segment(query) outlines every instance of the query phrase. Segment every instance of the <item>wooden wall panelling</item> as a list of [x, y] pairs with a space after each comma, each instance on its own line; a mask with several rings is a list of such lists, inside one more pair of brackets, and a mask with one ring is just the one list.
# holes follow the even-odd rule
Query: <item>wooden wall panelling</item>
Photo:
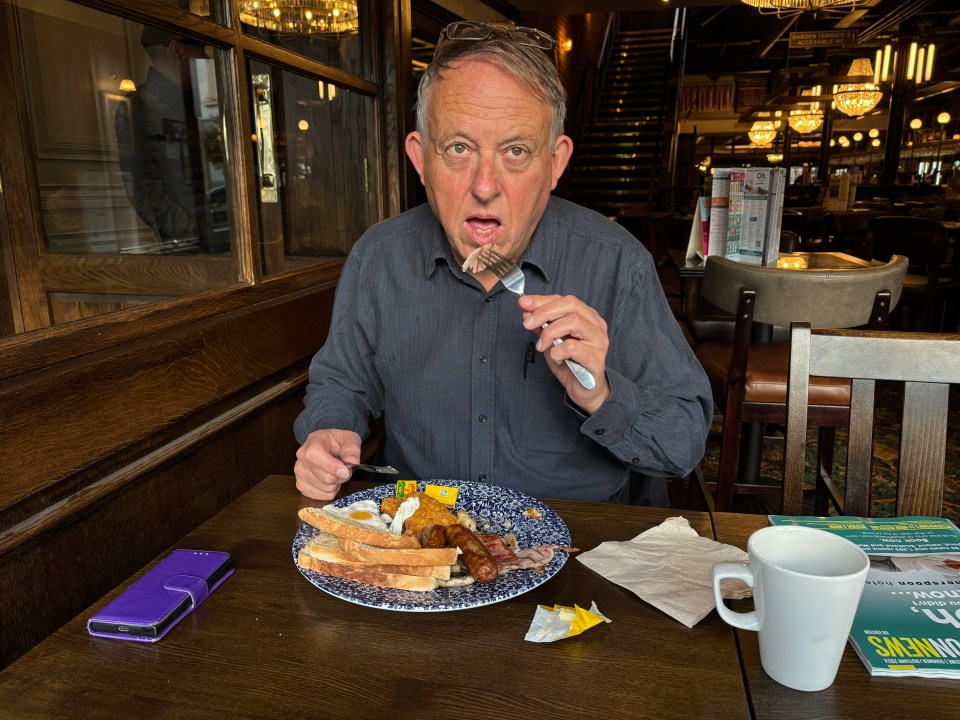
[[59, 495], [58, 484], [103, 459], [292, 364], [311, 356], [325, 339], [332, 306], [333, 288], [322, 288], [246, 308], [147, 339], [0, 383], [0, 467], [4, 467], [4, 480], [0, 487], [0, 532], [40, 510], [27, 501], [33, 496], [47, 502]]

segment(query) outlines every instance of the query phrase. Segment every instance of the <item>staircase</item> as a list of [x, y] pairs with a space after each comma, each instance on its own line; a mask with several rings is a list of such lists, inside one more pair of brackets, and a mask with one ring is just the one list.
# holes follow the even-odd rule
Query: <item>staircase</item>
[[576, 202], [610, 216], [616, 216], [622, 207], [636, 205], [657, 209], [657, 174], [664, 154], [664, 114], [672, 104], [667, 97], [671, 70], [669, 57], [671, 30], [620, 30], [615, 38], [596, 117], [584, 130], [571, 172], [570, 197]]

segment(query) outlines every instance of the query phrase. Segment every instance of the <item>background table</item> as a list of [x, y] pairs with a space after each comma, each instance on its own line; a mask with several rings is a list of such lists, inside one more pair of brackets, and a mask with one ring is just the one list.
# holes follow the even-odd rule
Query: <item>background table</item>
[[[458, 612], [406, 613], [364, 607], [332, 597], [307, 582], [293, 564], [291, 546], [300, 523], [296, 510], [311, 503], [296, 492], [293, 478], [272, 475], [177, 544], [180, 548], [226, 550], [235, 558], [236, 573], [156, 645], [94, 638], [86, 633], [85, 620], [119, 592], [118, 588], [0, 673], [0, 715], [4, 718], [295, 718], [539, 718], [750, 718], [733, 631], [713, 613], [691, 630], [571, 558], [557, 575], [529, 593], [497, 604]], [[604, 540], [627, 540], [676, 513], [633, 506], [546, 500], [567, 523], [575, 546], [589, 550]], [[523, 641], [538, 603], [589, 606], [593, 600], [612, 621], [569, 639], [544, 645]], [[709, 515], [684, 513], [698, 533], [712, 537]], [[50, 569], [51, 602], [55, 602], [55, 571]], [[372, 486], [354, 483], [349, 492]]]
[[[738, 638], [747, 683], [756, 719], [772, 718], [804, 720], [861, 720], [872, 717], [931, 719], [936, 718], [960, 718], [960, 682], [953, 680], [935, 680], [923, 678], [908, 678], [872, 677], [851, 646], [846, 647], [836, 681], [830, 688], [814, 694], [789, 689], [770, 679], [763, 670], [760, 661], [757, 633], [737, 630]], [[717, 540], [744, 548], [751, 533], [768, 525], [767, 516], [729, 513], [714, 513], [713, 518]]]

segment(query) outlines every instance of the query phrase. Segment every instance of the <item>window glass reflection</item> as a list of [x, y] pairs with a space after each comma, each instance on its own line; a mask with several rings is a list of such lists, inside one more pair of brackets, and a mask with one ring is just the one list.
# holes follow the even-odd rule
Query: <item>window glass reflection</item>
[[163, 0], [168, 4], [180, 8], [222, 24], [226, 24], [224, 16], [224, 0]]
[[260, 193], [259, 212], [262, 242], [262, 270], [269, 274], [301, 265], [313, 258], [343, 257], [365, 230], [379, 218], [379, 164], [377, 160], [373, 99], [321, 80], [309, 78], [259, 62], [250, 61], [254, 153]]
[[225, 197], [225, 168], [217, 68], [212, 49], [193, 39], [150, 26], [144, 26], [63, 2], [46, 2], [57, 14], [18, 13], [23, 39], [21, 50], [29, 123], [33, 129], [34, 157], [40, 188], [47, 251], [55, 253], [229, 253], [229, 217]]
[[118, 103], [113, 120], [125, 190], [141, 221], [153, 231], [155, 243], [141, 239], [137, 247], [140, 251], [193, 251], [223, 253], [229, 250], [223, 166], [223, 144], [214, 60], [207, 56], [208, 49], [199, 41], [146, 25], [140, 35], [140, 43], [151, 60], [146, 74], [133, 91]]
[[23, 202], [32, 212], [6, 218], [14, 232], [0, 235], [0, 265], [11, 301], [0, 302], [0, 327], [21, 332], [118, 311], [236, 283], [240, 272], [233, 256], [232, 219], [225, 182], [231, 175], [223, 134], [222, 86], [230, 51], [213, 49], [200, 42], [64, 0], [0, 0], [5, 19], [10, 20], [9, 45], [0, 45], [8, 81], [22, 94], [23, 119], [7, 138], [24, 148], [28, 172], [8, 177], [30, 196]]
[[241, 26], [248, 35], [366, 79], [372, 79], [371, 69], [364, 61], [363, 44], [369, 33], [364, 34], [361, 4], [353, 0], [239, 0]]

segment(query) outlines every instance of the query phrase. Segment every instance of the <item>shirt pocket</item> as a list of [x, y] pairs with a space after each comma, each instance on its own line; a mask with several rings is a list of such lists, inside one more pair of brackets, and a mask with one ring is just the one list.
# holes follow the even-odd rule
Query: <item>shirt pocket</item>
[[580, 431], [583, 420], [565, 403], [565, 390], [547, 366], [547, 361], [540, 353], [536, 353], [535, 360], [527, 364], [525, 374], [517, 384], [514, 396], [519, 404], [517, 440], [519, 447], [524, 450], [559, 455], [576, 453], [590, 442]]

